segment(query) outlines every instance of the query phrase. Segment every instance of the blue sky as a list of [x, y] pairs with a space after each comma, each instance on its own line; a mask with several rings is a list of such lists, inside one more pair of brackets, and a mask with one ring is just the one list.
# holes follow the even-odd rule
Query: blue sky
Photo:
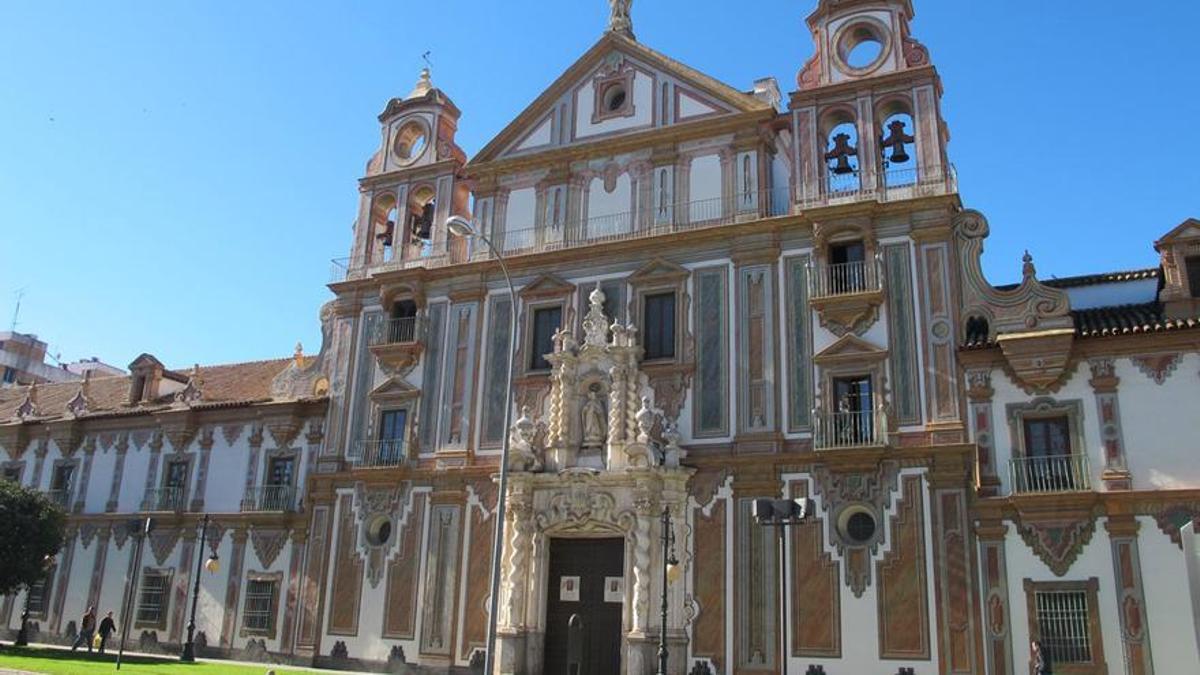
[[[0, 7], [0, 326], [7, 330], [17, 289], [25, 289], [18, 330], [37, 333], [67, 360], [93, 356], [123, 366], [145, 350], [172, 366], [287, 356], [298, 339], [311, 352], [319, 347], [318, 309], [328, 298], [329, 258], [346, 256], [357, 199], [356, 181], [378, 141], [377, 115], [388, 99], [411, 89], [425, 49], [433, 50], [434, 80], [463, 110], [458, 141], [472, 155], [600, 36], [608, 12], [605, 0], [314, 2], [7, 2]], [[1200, 57], [1193, 46], [1200, 2], [915, 0], [914, 35], [927, 45], [944, 81], [943, 105], [964, 203], [985, 212], [992, 225], [984, 266], [996, 284], [1018, 278], [1023, 248], [1031, 249], [1042, 277], [1154, 265], [1153, 240], [1189, 216], [1200, 216]], [[633, 14], [638, 40], [743, 90], [757, 77], [776, 76], [786, 92], [813, 47], [803, 20], [817, 0], [635, 0]]]

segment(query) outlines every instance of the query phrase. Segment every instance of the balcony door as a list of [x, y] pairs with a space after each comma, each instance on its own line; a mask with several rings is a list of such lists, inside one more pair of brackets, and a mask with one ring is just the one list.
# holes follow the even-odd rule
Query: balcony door
[[287, 510], [291, 486], [293, 485], [295, 461], [294, 457], [277, 457], [271, 459], [268, 469], [266, 487], [264, 493], [262, 506], [264, 510]]
[[856, 241], [830, 246], [829, 255], [828, 279], [830, 291], [835, 294], [852, 293], [863, 291], [866, 287], [865, 270], [865, 247], [863, 243]]
[[1023, 424], [1026, 458], [1027, 462], [1024, 479], [1026, 484], [1023, 488], [1041, 491], [1066, 491], [1075, 489], [1075, 478], [1069, 421], [1065, 415], [1052, 417], [1026, 418]]
[[833, 425], [836, 441], [848, 445], [857, 445], [869, 442], [874, 438], [873, 396], [871, 376], [860, 376], [833, 378], [834, 402]]
[[172, 461], [167, 464], [164, 483], [164, 488], [159, 506], [160, 510], [175, 510], [182, 502], [188, 476], [189, 463], [185, 461]]
[[390, 465], [402, 463], [404, 459], [405, 447], [404, 438], [407, 414], [407, 409], [383, 410], [380, 419], [380, 426], [378, 455], [379, 463], [383, 465]]

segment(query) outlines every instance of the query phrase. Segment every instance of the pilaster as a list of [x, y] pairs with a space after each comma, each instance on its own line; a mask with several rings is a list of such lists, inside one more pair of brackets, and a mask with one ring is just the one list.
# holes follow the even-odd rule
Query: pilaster
[[1114, 577], [1122, 646], [1124, 653], [1124, 672], [1128, 675], [1151, 675], [1155, 672], [1151, 651], [1149, 617], [1146, 611], [1138, 542], [1139, 523], [1133, 516], [1119, 515], [1110, 515], [1105, 524], [1111, 544], [1114, 570]]
[[1114, 358], [1092, 358], [1088, 362], [1092, 377], [1089, 382], [1093, 389], [1096, 402], [1100, 436], [1104, 449], [1104, 468], [1101, 476], [1107, 490], [1128, 490], [1132, 488], [1132, 479], [1126, 460], [1118, 399], [1118, 387], [1120, 380], [1115, 374]]

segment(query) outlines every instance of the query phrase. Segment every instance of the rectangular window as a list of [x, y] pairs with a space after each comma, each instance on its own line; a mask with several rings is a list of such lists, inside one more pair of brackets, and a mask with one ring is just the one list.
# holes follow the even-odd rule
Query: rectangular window
[[46, 574], [45, 578], [37, 580], [29, 587], [28, 594], [28, 603], [30, 615], [37, 617], [44, 617], [46, 614], [46, 605], [45, 600], [47, 595], [48, 585], [46, 579], [50, 577], [53, 572], [51, 571]]
[[3, 376], [2, 380], [3, 384], [11, 384], [15, 382], [17, 377], [17, 371], [14, 369], [9, 367], [5, 367], [3, 372]]
[[243, 623], [244, 627], [248, 632], [261, 633], [272, 633], [273, 629], [275, 601], [277, 594], [277, 581], [262, 579], [250, 579], [247, 583]]
[[865, 248], [861, 241], [831, 245], [829, 253], [828, 279], [829, 289], [834, 294], [859, 292], [866, 288]]
[[1072, 454], [1068, 416], [1063, 416], [1024, 419], [1025, 453], [1028, 458], [1043, 457], [1066, 456]]
[[170, 579], [170, 572], [146, 569], [143, 574], [142, 585], [137, 609], [136, 622], [139, 626], [144, 625], [161, 625], [165, 624], [166, 605]]
[[55, 491], [69, 491], [71, 487], [71, 481], [73, 476], [74, 466], [69, 464], [56, 467], [52, 478], [51, 489]]
[[407, 413], [406, 409], [384, 410], [380, 415], [379, 438], [379, 461], [386, 464], [394, 464], [403, 460], [405, 453], [405, 430]]
[[1185, 260], [1185, 265], [1191, 297], [1196, 298], [1200, 298], [1200, 256], [1188, 256]]
[[551, 365], [545, 360], [545, 355], [553, 352], [553, 335], [561, 327], [562, 319], [562, 306], [535, 308], [533, 315], [533, 324], [531, 348], [529, 367], [530, 371], [549, 370]]
[[1037, 624], [1042, 645], [1053, 665], [1092, 662], [1092, 652], [1087, 591], [1037, 591], [1035, 595]]
[[292, 485], [293, 480], [295, 460], [291, 457], [278, 457], [271, 459], [268, 472], [267, 483], [270, 486], [288, 486]]
[[182, 489], [186, 485], [189, 463], [185, 461], [172, 461], [166, 466], [164, 487]]
[[671, 292], [649, 294], [643, 297], [643, 318], [642, 323], [644, 331], [643, 345], [645, 352], [643, 357], [647, 360], [675, 358], [675, 323], [676, 311], [675, 292]]
[[845, 445], [856, 445], [871, 442], [874, 438], [874, 430], [872, 384], [870, 376], [858, 376], [854, 377], [834, 378], [833, 382], [835, 410], [833, 412], [833, 432], [838, 443]]
[[16, 483], [20, 483], [21, 479], [21, 468], [18, 466], [6, 466], [3, 471], [3, 479], [9, 481]]

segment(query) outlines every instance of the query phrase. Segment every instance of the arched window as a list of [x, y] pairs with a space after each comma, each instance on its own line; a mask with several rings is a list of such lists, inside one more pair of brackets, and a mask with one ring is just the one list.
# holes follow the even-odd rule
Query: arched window
[[918, 182], [917, 154], [914, 121], [907, 101], [895, 100], [884, 104], [879, 110], [879, 138], [880, 164], [884, 184], [890, 187], [909, 185]]
[[843, 193], [857, 193], [861, 186], [858, 155], [859, 137], [855, 119], [850, 112], [843, 110], [836, 110], [827, 114], [823, 125], [825, 144], [824, 160], [826, 164], [826, 191], [831, 197]]
[[393, 249], [398, 212], [395, 196], [389, 194], [378, 195], [373, 203], [370, 216], [370, 230], [365, 253], [367, 263], [383, 262], [389, 260], [393, 257]]

